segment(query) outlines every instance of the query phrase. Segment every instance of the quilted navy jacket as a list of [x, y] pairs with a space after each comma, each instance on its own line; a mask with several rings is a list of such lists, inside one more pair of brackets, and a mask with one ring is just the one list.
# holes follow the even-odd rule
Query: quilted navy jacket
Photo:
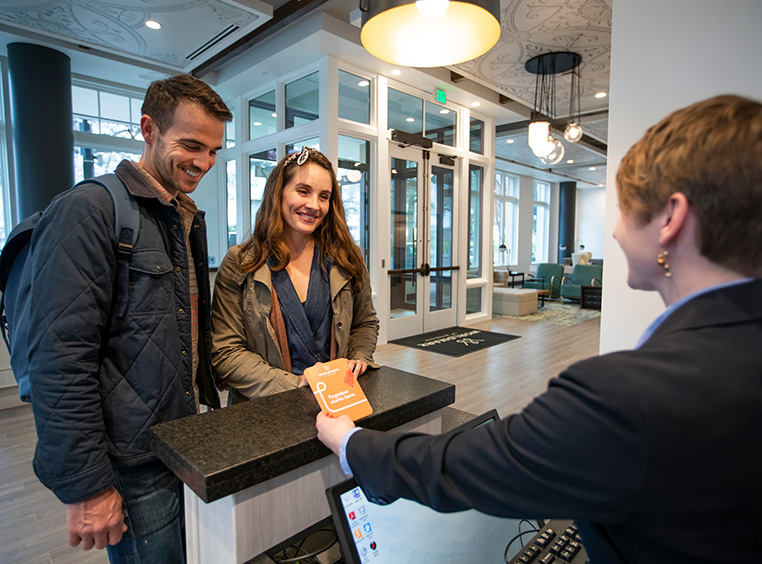
[[[110, 487], [114, 481], [111, 461], [132, 465], [153, 460], [147, 432], [152, 425], [196, 413], [192, 374], [191, 306], [188, 278], [188, 262], [181, 215], [173, 206], [162, 201], [128, 162], [122, 162], [115, 172], [138, 201], [141, 217], [139, 236], [130, 261], [129, 301], [126, 316], [117, 319], [113, 305], [116, 266], [113, 205], [107, 190], [91, 183], [63, 193], [53, 201], [34, 232], [32, 248], [34, 298], [31, 305], [30, 365], [33, 407], [38, 436], [34, 467], [37, 477], [66, 504], [84, 500]], [[203, 212], [196, 213], [190, 237], [199, 290], [199, 363], [196, 380], [201, 404], [220, 406], [212, 375], [206, 231]]]

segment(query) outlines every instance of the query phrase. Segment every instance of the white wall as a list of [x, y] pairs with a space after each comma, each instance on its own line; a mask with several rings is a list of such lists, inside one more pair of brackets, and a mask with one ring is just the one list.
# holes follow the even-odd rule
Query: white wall
[[591, 252], [593, 258], [603, 258], [604, 254], [606, 207], [606, 188], [591, 188], [589, 189], [578, 189], [576, 193], [576, 239], [580, 240], [585, 247], [585, 251]]
[[614, 175], [625, 151], [642, 136], [646, 129], [671, 111], [717, 94], [732, 93], [762, 99], [762, 64], [759, 59], [762, 48], [762, 2], [754, 0], [616, 0], [613, 4], [612, 52], [610, 86], [609, 128], [604, 289], [600, 349], [602, 353], [632, 347], [643, 330], [664, 308], [657, 294], [631, 291], [626, 285], [626, 260], [611, 235], [618, 214]]

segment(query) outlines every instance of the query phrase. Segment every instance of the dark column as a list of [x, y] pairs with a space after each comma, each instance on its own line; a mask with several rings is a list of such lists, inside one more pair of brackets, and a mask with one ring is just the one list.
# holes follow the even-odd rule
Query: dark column
[[[576, 205], [576, 182], [560, 182], [560, 189], [559, 212], [559, 263], [564, 258], [570, 258], [574, 250], [574, 245]], [[567, 248], [562, 249], [563, 245]]]
[[72, 104], [70, 59], [62, 53], [42, 46], [22, 43], [8, 44], [8, 57], [10, 81], [10, 97], [15, 173], [16, 206], [19, 220], [45, 208], [55, 195], [71, 187], [74, 179], [73, 162]]

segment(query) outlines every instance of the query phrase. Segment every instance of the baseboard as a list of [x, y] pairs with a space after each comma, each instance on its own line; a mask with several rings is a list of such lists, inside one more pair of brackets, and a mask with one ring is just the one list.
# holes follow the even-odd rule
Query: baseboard
[[0, 410], [8, 409], [26, 405], [26, 404], [19, 399], [18, 385], [12, 385], [10, 386], [0, 387]]

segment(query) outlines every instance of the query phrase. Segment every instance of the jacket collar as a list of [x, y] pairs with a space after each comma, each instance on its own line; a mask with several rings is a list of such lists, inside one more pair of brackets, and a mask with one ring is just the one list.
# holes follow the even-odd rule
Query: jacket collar
[[706, 327], [743, 323], [756, 320], [762, 321], [762, 279], [755, 279], [750, 282], [723, 288], [700, 295], [684, 304], [672, 313], [656, 330], [649, 340], [660, 337], [673, 331], [698, 329]]

